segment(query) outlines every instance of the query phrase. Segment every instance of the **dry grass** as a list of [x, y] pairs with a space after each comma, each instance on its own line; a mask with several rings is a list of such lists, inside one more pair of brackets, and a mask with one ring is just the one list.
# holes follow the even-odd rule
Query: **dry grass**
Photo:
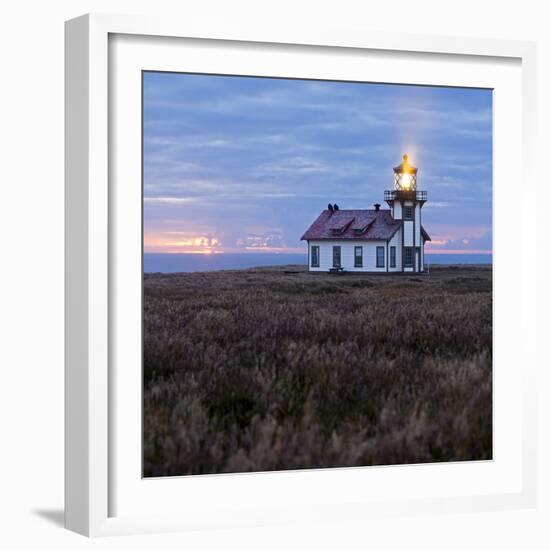
[[144, 275], [144, 472], [146, 476], [175, 475], [483, 459], [492, 458], [492, 273], [490, 267], [434, 267], [430, 276], [384, 276], [309, 274], [298, 266], [204, 273]]

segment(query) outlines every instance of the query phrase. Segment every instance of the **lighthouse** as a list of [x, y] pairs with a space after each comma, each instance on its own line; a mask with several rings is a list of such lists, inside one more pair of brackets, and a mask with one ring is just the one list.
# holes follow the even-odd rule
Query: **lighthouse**
[[408, 162], [408, 154], [403, 154], [402, 163], [393, 168], [394, 176], [393, 190], [386, 190], [384, 196], [385, 200], [390, 207], [392, 217], [396, 220], [400, 220], [402, 225], [401, 235], [402, 239], [401, 245], [402, 271], [407, 272], [424, 272], [424, 242], [429, 239], [422, 227], [422, 208], [427, 200], [427, 191], [417, 190], [417, 177], [418, 169]]
[[382, 209], [380, 203], [374, 203], [374, 209], [355, 208], [351, 209], [340, 208], [337, 204], [329, 203], [327, 209], [321, 212], [302, 237], [308, 244], [308, 268], [310, 272], [350, 272], [389, 273], [420, 272], [424, 271], [424, 244], [431, 239], [422, 226], [422, 208], [427, 200], [427, 192], [417, 190], [417, 168], [408, 163], [408, 157], [405, 153], [401, 164], [393, 168], [394, 177], [393, 190], [384, 191], [384, 198], [390, 209]]

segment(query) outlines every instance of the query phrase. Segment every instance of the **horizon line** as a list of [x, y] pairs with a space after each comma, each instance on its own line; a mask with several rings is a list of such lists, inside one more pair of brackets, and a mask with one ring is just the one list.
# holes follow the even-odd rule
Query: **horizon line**
[[[210, 256], [232, 254], [239, 255], [263, 254], [261, 255], [273, 254], [277, 255], [281, 254], [301, 256], [302, 255], [307, 255], [307, 249], [302, 252], [292, 251], [283, 251], [261, 250], [230, 251], [215, 251], [208, 249], [203, 250], [181, 251], [165, 250], [167, 251], [153, 251], [143, 250], [143, 254], [159, 254], [182, 255], [201, 255]], [[440, 250], [432, 250], [423, 252], [425, 256], [441, 254], [442, 255], [464, 255], [468, 254], [473, 255], [492, 255], [494, 251], [488, 250], [476, 250], [452, 249], [444, 249]]]

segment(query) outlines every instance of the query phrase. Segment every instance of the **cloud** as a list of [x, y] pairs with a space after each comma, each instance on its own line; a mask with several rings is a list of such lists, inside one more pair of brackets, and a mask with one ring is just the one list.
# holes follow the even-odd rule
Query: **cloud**
[[461, 243], [466, 240], [473, 244], [473, 228], [482, 227], [490, 236], [492, 193], [492, 102], [489, 90], [476, 90], [275, 79], [145, 73], [144, 165], [145, 231], [169, 227], [174, 231], [186, 231], [195, 228], [202, 236], [212, 232], [228, 246], [249, 233], [264, 234], [243, 229], [257, 224], [281, 229], [287, 248], [300, 247], [299, 237], [328, 202], [338, 202], [342, 208], [365, 208], [382, 199], [384, 190], [392, 188], [392, 167], [400, 162], [401, 155], [407, 151], [419, 166], [419, 187], [429, 191], [422, 222], [433, 238]]
[[306, 174], [324, 172], [328, 171], [328, 168], [326, 164], [320, 161], [311, 158], [301, 157], [294, 157], [292, 158], [287, 158], [274, 162], [266, 163], [259, 166], [255, 171], [260, 174], [275, 173]]
[[423, 209], [429, 208], [427, 209], [438, 208], [446, 208], [451, 206], [451, 203], [445, 202], [441, 202], [427, 201], [423, 207]]
[[435, 253], [439, 252], [440, 250], [469, 253], [491, 253], [492, 247], [492, 232], [490, 227], [480, 226], [481, 227], [455, 226], [442, 226], [435, 224], [432, 227], [430, 234], [432, 241], [426, 244], [426, 250]]
[[144, 203], [149, 204], [187, 204], [195, 201], [197, 199], [193, 197], [144, 197]]

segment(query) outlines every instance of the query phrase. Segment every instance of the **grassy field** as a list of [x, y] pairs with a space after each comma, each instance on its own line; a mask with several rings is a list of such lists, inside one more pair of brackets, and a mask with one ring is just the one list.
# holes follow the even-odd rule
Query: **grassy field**
[[144, 476], [155, 476], [487, 459], [492, 458], [492, 269], [488, 266], [433, 266], [430, 275], [393, 276], [308, 274], [303, 267], [288, 266], [223, 272], [144, 275]]

